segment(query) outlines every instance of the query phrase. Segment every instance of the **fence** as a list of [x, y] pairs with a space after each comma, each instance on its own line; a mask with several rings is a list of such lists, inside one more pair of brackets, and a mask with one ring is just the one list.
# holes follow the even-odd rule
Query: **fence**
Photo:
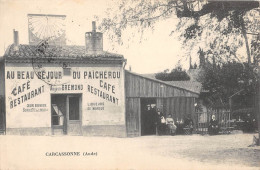
[[229, 110], [219, 109], [217, 110], [209, 110], [206, 112], [202, 112], [196, 111], [197, 133], [204, 135], [204, 134], [208, 134], [208, 128], [210, 121], [212, 117], [212, 115], [215, 115], [215, 117], [218, 122], [218, 124], [220, 128], [220, 133], [226, 134], [224, 133], [230, 133], [230, 131], [234, 128], [230, 125], [232, 125], [232, 121], [230, 116], [230, 112]]

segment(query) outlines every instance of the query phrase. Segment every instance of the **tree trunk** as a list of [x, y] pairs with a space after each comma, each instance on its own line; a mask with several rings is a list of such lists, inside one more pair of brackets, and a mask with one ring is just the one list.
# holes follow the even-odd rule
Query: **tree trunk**
[[[257, 118], [258, 134], [258, 141], [257, 145], [260, 145], [260, 103], [259, 105], [260, 101], [260, 72], [259, 70], [258, 72], [257, 79], [256, 81], [255, 79], [256, 83], [256, 92], [254, 97], [255, 103], [254, 107], [255, 114]], [[245, 39], [245, 41], [247, 52], [248, 62], [250, 68], [251, 65], [251, 59], [249, 46], [248, 41], [246, 30], [243, 17], [241, 17], [241, 23], [242, 33]], [[256, 66], [258, 67], [258, 70], [260, 69], [260, 66]]]
[[257, 112], [255, 112], [257, 117], [258, 131], [258, 146], [260, 146], [260, 66], [258, 65], [257, 85], [256, 89], [255, 104], [255, 111]]
[[249, 46], [248, 41], [246, 30], [243, 17], [242, 15], [241, 20], [241, 25], [242, 33], [244, 37], [247, 51], [248, 63], [250, 67], [251, 64], [251, 59]]

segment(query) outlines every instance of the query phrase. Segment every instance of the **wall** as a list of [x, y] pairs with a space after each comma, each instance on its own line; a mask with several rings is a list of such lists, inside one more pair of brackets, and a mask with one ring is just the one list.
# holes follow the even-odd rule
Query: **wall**
[[1, 60], [0, 63], [0, 134], [3, 133], [5, 133], [5, 87], [4, 70], [4, 60]]
[[0, 96], [4, 96], [4, 85], [5, 81], [4, 76], [4, 60], [0, 60]]
[[[63, 75], [63, 71], [62, 64], [55, 64], [50, 62], [45, 64], [40, 63], [40, 67], [36, 64], [29, 63], [25, 64], [20, 63], [14, 64], [8, 63], [5, 71], [6, 75], [6, 115], [7, 127], [8, 129], [17, 128], [51, 128], [51, 94], [82, 94], [82, 127], [87, 131], [85, 135], [91, 134], [96, 136], [101, 131], [100, 127], [106, 128], [106, 126], [114, 127], [114, 132], [116, 134], [117, 126], [121, 128], [119, 133], [125, 133], [125, 108], [124, 85], [124, 71], [121, 65], [94, 65], [76, 64], [70, 63], [69, 66], [71, 75]], [[25, 101], [25, 95], [27, 95], [27, 99], [30, 92], [31, 97]], [[53, 74], [56, 76], [49, 78], [47, 76]], [[106, 96], [104, 97], [99, 96], [101, 92]], [[31, 96], [33, 92], [35, 96]]]
[[[195, 119], [195, 105], [194, 107], [195, 102], [195, 98], [191, 97], [171, 97], [173, 98], [168, 98], [164, 99], [164, 112], [167, 114], [171, 114], [175, 121], [185, 120], [183, 119], [190, 114], [191, 114], [192, 117], [194, 121]], [[166, 114], [165, 116], [167, 116]]]

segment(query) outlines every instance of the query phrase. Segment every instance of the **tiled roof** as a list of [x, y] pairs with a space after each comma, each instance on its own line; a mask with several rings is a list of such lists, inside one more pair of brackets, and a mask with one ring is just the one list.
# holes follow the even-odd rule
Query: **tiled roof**
[[60, 59], [85, 59], [83, 58], [92, 59], [105, 59], [120, 60], [124, 60], [123, 55], [122, 55], [111, 53], [104, 51], [98, 52], [94, 54], [92, 53], [87, 53], [86, 50], [85, 46], [67, 46], [69, 45], [63, 46], [53, 46], [43, 47], [32, 45], [22, 45], [22, 44], [16, 47], [12, 43], [8, 48], [5, 53], [4, 57], [8, 59], [17, 58], [21, 58], [42, 57], [54, 57]]

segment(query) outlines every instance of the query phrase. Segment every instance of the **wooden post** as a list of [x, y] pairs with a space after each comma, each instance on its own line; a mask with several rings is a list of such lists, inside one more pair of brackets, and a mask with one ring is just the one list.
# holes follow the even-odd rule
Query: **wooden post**
[[231, 115], [230, 117], [231, 112], [229, 110], [228, 114], [229, 118], [228, 127], [232, 126], [231, 125], [231, 121], [230, 123], [231, 119]]

